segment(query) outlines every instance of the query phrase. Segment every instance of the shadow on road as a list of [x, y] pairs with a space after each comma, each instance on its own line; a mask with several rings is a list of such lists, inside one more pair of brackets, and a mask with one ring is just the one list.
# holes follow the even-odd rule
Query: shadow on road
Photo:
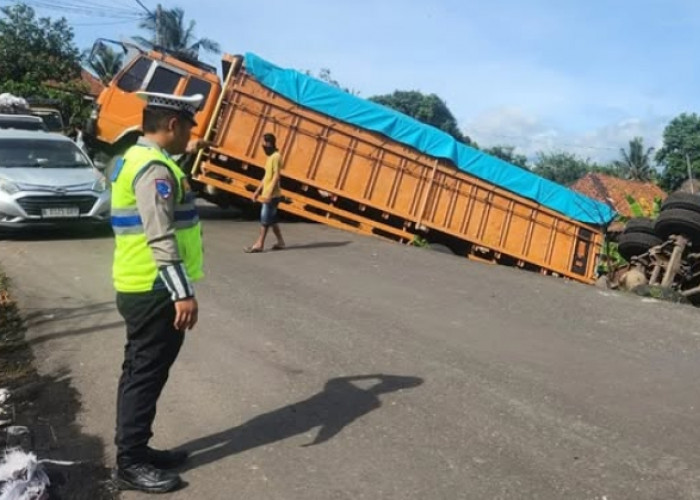
[[312, 249], [327, 248], [333, 248], [345, 246], [351, 244], [351, 241], [339, 241], [335, 242], [318, 242], [305, 244], [293, 245], [287, 245], [283, 251], [294, 250]]
[[114, 321], [116, 322], [102, 323], [93, 326], [77, 329], [73, 329], [51, 333], [32, 338], [28, 342], [29, 345], [33, 346], [54, 340], [76, 336], [80, 336], [120, 327], [124, 325], [124, 321]]
[[0, 231], [0, 240], [23, 241], [44, 241], [102, 239], [113, 238], [113, 233], [110, 225], [103, 225], [99, 226], [74, 227], [58, 228], [51, 228], [39, 227], [8, 231]]
[[32, 328], [47, 323], [90, 316], [100, 314], [114, 312], [116, 311], [115, 301], [106, 302], [91, 304], [84, 306], [65, 308], [55, 308], [35, 309], [25, 315], [25, 323], [27, 327]]
[[198, 205], [197, 209], [200, 219], [205, 220], [243, 220], [244, 218], [241, 210], [234, 207], [230, 208], [221, 208], [216, 205]]
[[[24, 326], [30, 329], [46, 324], [104, 314], [114, 313], [116, 309], [114, 302], [101, 302], [77, 307], [55, 308], [35, 309], [24, 316]], [[123, 321], [106, 322], [93, 320], [93, 325], [81, 328], [48, 327], [59, 331], [38, 336], [32, 336], [28, 343], [33, 346], [57, 339], [84, 335], [123, 326]]]
[[[425, 381], [417, 377], [377, 374], [334, 378], [327, 382], [323, 391], [307, 399], [259, 416], [231, 429], [189, 442], [179, 447], [190, 452], [192, 458], [182, 470], [188, 470], [209, 464], [238, 453], [286, 439], [309, 431], [317, 427], [320, 428], [314, 440], [303, 447], [316, 445], [328, 441], [357, 419], [381, 407], [380, 395], [419, 386]], [[354, 384], [375, 381], [371, 387], [365, 389]]]

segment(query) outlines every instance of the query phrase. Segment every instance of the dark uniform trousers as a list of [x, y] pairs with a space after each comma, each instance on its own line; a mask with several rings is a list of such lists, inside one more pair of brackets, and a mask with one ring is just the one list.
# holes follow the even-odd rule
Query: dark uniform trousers
[[174, 328], [175, 306], [167, 289], [143, 293], [117, 293], [117, 307], [126, 324], [127, 340], [117, 399], [117, 427], [115, 443], [117, 447], [117, 464], [122, 467], [145, 461], [148, 442], [152, 436], [152, 426], [156, 413], [156, 403], [169, 376], [169, 370], [176, 358], [184, 340], [184, 333]]

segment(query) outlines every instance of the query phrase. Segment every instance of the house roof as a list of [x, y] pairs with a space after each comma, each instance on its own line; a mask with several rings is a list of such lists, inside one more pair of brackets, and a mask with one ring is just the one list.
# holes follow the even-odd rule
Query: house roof
[[[98, 97], [101, 92], [105, 87], [100, 80], [85, 69], [81, 69], [81, 74], [79, 79], [76, 78], [73, 83], [83, 84], [82, 87], [81, 93], [95, 98]], [[46, 85], [58, 89], [65, 89], [70, 85], [63, 82], [58, 82], [51, 80], [46, 82]]]
[[645, 212], [651, 212], [655, 198], [665, 199], [667, 195], [661, 188], [650, 182], [642, 182], [622, 179], [598, 173], [590, 173], [574, 183], [570, 188], [576, 191], [607, 204], [622, 216], [633, 217], [629, 204], [626, 199], [626, 195], [632, 196], [639, 204]]
[[100, 96], [99, 95], [104, 88], [104, 86], [100, 80], [89, 72], [83, 69], [81, 71], [81, 80], [87, 84], [89, 89], [88, 94], [94, 97]]

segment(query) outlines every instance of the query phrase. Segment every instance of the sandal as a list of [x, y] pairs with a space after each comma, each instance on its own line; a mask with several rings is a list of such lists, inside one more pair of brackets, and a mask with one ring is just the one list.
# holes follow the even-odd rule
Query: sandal
[[261, 248], [251, 247], [253, 246], [244, 248], [244, 252], [247, 253], [262, 253], [263, 250]]
[[271, 249], [276, 251], [283, 250], [286, 248], [286, 245], [274, 244], [271, 248]]

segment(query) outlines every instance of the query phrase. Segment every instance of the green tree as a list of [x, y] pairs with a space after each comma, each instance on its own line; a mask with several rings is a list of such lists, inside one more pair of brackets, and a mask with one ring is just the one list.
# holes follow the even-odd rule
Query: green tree
[[515, 147], [511, 146], [506, 146], [498, 145], [492, 147], [483, 149], [484, 152], [488, 154], [496, 157], [515, 165], [525, 169], [529, 169], [527, 156], [515, 153]]
[[539, 152], [535, 161], [532, 171], [536, 174], [563, 185], [569, 186], [597, 167], [587, 159], [582, 159], [573, 154], [565, 152], [559, 152], [549, 153]]
[[449, 134], [459, 141], [471, 145], [472, 140], [460, 132], [456, 119], [443, 100], [435, 94], [427, 95], [417, 91], [397, 91], [391, 94], [371, 97], [370, 100], [398, 111], [414, 118], [422, 122], [433, 126]]
[[688, 179], [688, 162], [690, 162], [694, 178], [700, 177], [700, 116], [694, 113], [690, 114], [683, 113], [672, 120], [664, 130], [663, 139], [663, 147], [656, 153], [656, 160], [663, 168], [660, 185], [665, 189], [671, 191], [678, 189], [683, 182]]
[[112, 48], [101, 44], [90, 58], [90, 51], [86, 51], [83, 55], [83, 60], [90, 70], [107, 86], [120, 70], [123, 64], [124, 53], [115, 52]]
[[37, 18], [34, 9], [22, 3], [0, 8], [0, 93], [7, 92], [26, 98], [47, 98], [58, 99], [62, 102], [64, 118], [69, 120], [82, 118], [89, 111], [81, 95], [88, 89], [80, 79], [80, 61], [79, 52], [73, 41], [74, 33], [64, 17], [54, 21], [47, 17]]
[[134, 37], [138, 42], [148, 46], [158, 45], [174, 52], [198, 58], [200, 50], [212, 53], [220, 53], [221, 49], [218, 43], [208, 38], [195, 38], [195, 31], [196, 23], [193, 19], [186, 23], [183, 8], [163, 9], [159, 4], [156, 12], [149, 15], [138, 26], [150, 33], [150, 38]]
[[613, 164], [619, 171], [622, 177], [633, 180], [642, 181], [650, 181], [654, 176], [654, 169], [651, 162], [654, 148], [644, 148], [643, 139], [640, 137], [636, 137], [629, 142], [629, 151], [621, 147], [620, 152], [622, 159], [614, 161]]
[[23, 3], [1, 8], [0, 27], [0, 86], [10, 82], [41, 86], [48, 81], [67, 82], [80, 77], [79, 52], [73, 42], [74, 35], [65, 18], [54, 21], [49, 18], [37, 18], [33, 9]]

